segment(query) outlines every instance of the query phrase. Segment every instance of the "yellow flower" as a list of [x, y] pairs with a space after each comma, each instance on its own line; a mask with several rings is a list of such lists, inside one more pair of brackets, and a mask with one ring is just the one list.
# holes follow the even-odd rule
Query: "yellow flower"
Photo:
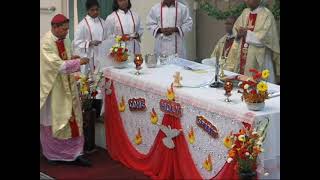
[[225, 137], [223, 142], [226, 148], [227, 147], [229, 149], [232, 147], [233, 143], [230, 137], [228, 136], [226, 137]]
[[268, 71], [267, 69], [262, 72], [262, 77], [263, 79], [267, 79], [268, 78], [270, 73], [269, 70]]
[[239, 141], [244, 142], [245, 140], [245, 135], [239, 135], [238, 138]]
[[257, 87], [258, 91], [262, 92], [266, 92], [268, 89], [268, 87], [266, 83], [262, 81], [258, 83]]
[[115, 40], [118, 44], [121, 40], [123, 38], [120, 36], [116, 36]]

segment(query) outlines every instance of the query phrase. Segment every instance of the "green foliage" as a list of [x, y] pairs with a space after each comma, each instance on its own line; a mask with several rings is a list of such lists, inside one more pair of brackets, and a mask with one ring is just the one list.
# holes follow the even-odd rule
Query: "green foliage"
[[[199, 2], [200, 6], [200, 9], [206, 12], [207, 12], [208, 16], [210, 16], [215, 18], [218, 20], [224, 20], [228, 18], [226, 17], [233, 16], [240, 16], [240, 15], [245, 8], [247, 7], [245, 3], [241, 3], [236, 6], [233, 7], [226, 11], [223, 11], [214, 6], [207, 1], [205, 0]], [[275, 1], [273, 4], [271, 9], [270, 9], [267, 4], [266, 7], [268, 7], [274, 15], [275, 19], [278, 20], [280, 19], [280, 0], [275, 0]]]

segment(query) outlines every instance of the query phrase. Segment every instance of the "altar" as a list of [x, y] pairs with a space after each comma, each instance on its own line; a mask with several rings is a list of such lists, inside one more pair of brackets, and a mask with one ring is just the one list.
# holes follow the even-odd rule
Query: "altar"
[[[266, 139], [263, 146], [264, 151], [260, 156], [258, 171], [258, 179], [280, 179], [280, 96], [272, 98], [266, 100], [265, 108], [261, 111], [249, 111], [236, 88], [232, 91], [231, 102], [225, 102], [224, 88], [215, 89], [208, 86], [214, 76], [214, 69], [210, 66], [195, 64], [201, 66], [201, 70], [195, 70], [173, 64], [159, 65], [155, 68], [147, 68], [144, 64], [140, 75], [135, 75], [136, 71], [133, 64], [129, 64], [129, 68], [119, 69], [111, 67], [104, 68], [104, 75], [106, 79], [105, 111], [106, 147], [113, 159], [118, 160], [128, 167], [141, 171], [153, 178], [188, 179], [212, 179], [219, 178], [228, 165], [227, 161], [228, 150], [223, 143], [223, 138], [232, 132], [236, 132], [243, 127], [243, 122], [253, 125], [266, 118], [270, 120]], [[181, 116], [173, 116], [164, 113], [160, 102], [167, 99], [167, 94], [171, 89], [170, 85], [176, 72], [180, 72], [183, 88], [173, 88], [175, 95], [175, 102], [181, 106]], [[172, 138], [174, 147], [168, 147], [163, 140], [168, 134], [161, 130], [161, 125], [180, 131], [178, 135]], [[199, 117], [206, 119], [217, 131], [216, 137], [211, 135], [207, 127], [199, 125]], [[274, 92], [280, 92], [280, 86], [268, 83], [269, 89]], [[209, 169], [203, 165], [209, 160], [213, 168]], [[134, 103], [140, 103], [137, 109], [132, 108]], [[234, 74], [226, 71], [226, 75]], [[192, 134], [193, 139], [189, 139]]]

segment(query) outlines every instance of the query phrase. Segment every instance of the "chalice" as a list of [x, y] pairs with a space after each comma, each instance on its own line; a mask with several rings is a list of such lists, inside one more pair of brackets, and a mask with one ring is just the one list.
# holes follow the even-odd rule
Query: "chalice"
[[136, 71], [135, 75], [139, 75], [142, 74], [138, 71], [142, 69], [141, 64], [142, 66], [143, 60], [142, 55], [140, 54], [135, 54], [134, 63], [136, 66], [137, 73]]
[[226, 98], [224, 101], [227, 102], [231, 102], [230, 98], [229, 97], [233, 94], [231, 92], [233, 88], [233, 83], [229, 80], [228, 79], [224, 85], [225, 92], [224, 96], [225, 94]]

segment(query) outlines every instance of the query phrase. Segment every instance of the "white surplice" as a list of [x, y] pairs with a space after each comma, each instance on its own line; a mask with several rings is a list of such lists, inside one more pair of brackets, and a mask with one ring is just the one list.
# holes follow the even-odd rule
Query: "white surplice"
[[79, 24], [75, 32], [74, 40], [73, 42], [74, 54], [78, 55], [82, 57], [86, 57], [90, 58], [90, 63], [87, 65], [82, 67], [81, 72], [87, 74], [91, 69], [92, 74], [95, 70], [99, 69], [99, 62], [97, 57], [101, 56], [100, 55], [100, 50], [99, 46], [101, 45], [95, 46], [89, 46], [89, 43], [94, 40], [99, 41], [104, 41], [106, 36], [106, 32], [105, 28], [104, 21], [103, 19], [99, 17], [93, 18], [88, 15], [79, 23]]
[[[155, 38], [155, 44], [154, 53], [158, 56], [161, 54], [172, 55], [177, 53], [180, 58], [186, 58], [186, 52], [184, 40], [186, 33], [192, 31], [192, 23], [193, 25], [192, 19], [189, 14], [189, 10], [187, 6], [179, 2], [175, 2], [175, 6], [166, 7], [168, 6], [162, 6], [162, 3], [158, 3], [152, 7], [148, 15], [146, 24], [147, 28], [152, 34]], [[179, 29], [179, 33], [174, 33], [169, 36], [164, 36], [161, 34], [157, 34], [158, 28], [166, 28], [169, 27], [176, 27]], [[162, 18], [161, 16], [162, 13]]]
[[[120, 35], [128, 34], [128, 35], [136, 33], [138, 33], [140, 37], [140, 39], [143, 34], [143, 27], [141, 23], [140, 18], [137, 13], [136, 13], [131, 10], [126, 11], [128, 12], [124, 12], [123, 10], [117, 9], [119, 10], [115, 11], [108, 16], [105, 21], [106, 29], [106, 35], [109, 42], [113, 42], [115, 36]], [[139, 54], [141, 53], [140, 48], [140, 42], [137, 40], [129, 40], [131, 41], [127, 42], [127, 47], [130, 54]], [[110, 44], [108, 49], [112, 47], [111, 46], [114, 44]]]

